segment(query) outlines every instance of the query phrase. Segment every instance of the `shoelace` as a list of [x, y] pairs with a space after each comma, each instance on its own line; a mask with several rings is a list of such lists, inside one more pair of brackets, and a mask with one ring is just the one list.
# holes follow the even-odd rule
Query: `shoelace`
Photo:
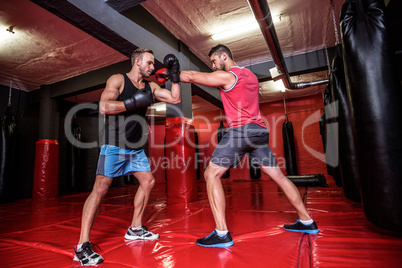
[[89, 255], [93, 255], [91, 254], [95, 251], [92, 250], [92, 246], [96, 246], [100, 251], [102, 251], [100, 247], [97, 244], [89, 242], [89, 245], [84, 248], [83, 247], [83, 251], [84, 251]]

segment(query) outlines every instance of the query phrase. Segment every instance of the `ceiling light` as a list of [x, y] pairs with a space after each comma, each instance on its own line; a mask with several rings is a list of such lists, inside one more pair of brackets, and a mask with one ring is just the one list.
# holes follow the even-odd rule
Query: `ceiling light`
[[278, 15], [280, 16], [273, 16], [272, 21], [274, 22], [272, 23], [277, 23], [281, 21], [281, 19], [282, 15]]
[[254, 21], [244, 24], [240, 25], [233, 25], [233, 27], [229, 29], [222, 31], [212, 35], [211, 38], [214, 40], [219, 40], [230, 37], [242, 34], [243, 33], [250, 32], [259, 28], [259, 27], [258, 23], [254, 20]]
[[[11, 26], [2, 31], [0, 31], [0, 41], [3, 41], [11, 37], [15, 34], [14, 30], [13, 30], [14, 28], [15, 27]], [[2, 27], [0, 27], [1, 30], [1, 28], [5, 29]]]
[[279, 91], [284, 92], [286, 91], [286, 88], [285, 87], [282, 79], [280, 79], [274, 82], [273, 83], [273, 88], [277, 90], [281, 90]]

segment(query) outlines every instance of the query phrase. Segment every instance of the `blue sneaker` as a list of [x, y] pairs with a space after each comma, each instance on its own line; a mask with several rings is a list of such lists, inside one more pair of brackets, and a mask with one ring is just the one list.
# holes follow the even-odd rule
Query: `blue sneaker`
[[219, 236], [216, 232], [216, 230], [214, 230], [211, 234], [204, 238], [197, 239], [196, 241], [198, 245], [205, 247], [228, 247], [233, 246], [234, 243], [230, 233], [229, 232], [223, 237]]
[[314, 221], [313, 223], [309, 225], [305, 225], [298, 220], [293, 224], [285, 224], [284, 227], [285, 230], [296, 232], [301, 232], [310, 234], [314, 234], [319, 232], [319, 230], [316, 223]]

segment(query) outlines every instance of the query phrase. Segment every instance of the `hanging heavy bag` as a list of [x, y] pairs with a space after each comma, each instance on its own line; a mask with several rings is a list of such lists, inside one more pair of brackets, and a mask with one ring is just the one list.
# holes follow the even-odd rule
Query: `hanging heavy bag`
[[338, 113], [339, 140], [338, 145], [339, 165], [343, 188], [345, 197], [356, 202], [361, 202], [359, 180], [357, 169], [352, 131], [350, 123], [349, 110], [347, 100], [345, 80], [342, 56], [342, 49], [340, 43], [336, 47], [335, 57], [333, 58], [330, 76], [329, 77], [329, 82], [330, 88], [335, 100], [337, 100], [336, 105], [338, 109]]
[[342, 5], [341, 18], [342, 46], [347, 92], [350, 110], [351, 125], [354, 139], [357, 164], [360, 182], [362, 202], [366, 218], [371, 222], [382, 228], [397, 231], [402, 231], [402, 182], [401, 178], [402, 170], [402, 124], [400, 124], [402, 90], [395, 73], [394, 52], [391, 47], [384, 10], [384, 0], [348, 0]]
[[261, 176], [261, 171], [258, 165], [254, 163], [252, 157], [251, 159], [250, 154], [246, 154], [248, 155], [249, 165], [249, 170], [251, 179], [259, 179]]
[[16, 127], [16, 119], [11, 110], [10, 104], [6, 109], [6, 111], [0, 118], [1, 127], [0, 138], [1, 139], [0, 144], [0, 199], [3, 200], [8, 201], [12, 199], [15, 192], [13, 188], [15, 177], [14, 171], [16, 170], [15, 163], [15, 149]]
[[325, 152], [325, 156], [328, 174], [332, 175], [338, 187], [342, 187], [342, 182], [339, 164], [338, 163], [338, 138], [337, 115], [338, 113], [336, 109], [334, 96], [331, 92], [330, 84], [329, 83], [324, 92], [325, 118], [326, 139]]
[[[219, 126], [217, 135], [218, 143], [219, 143], [223, 136], [223, 132], [224, 133], [226, 129], [223, 124], [223, 121], [221, 120], [220, 124], [220, 128]], [[229, 178], [230, 176], [230, 169], [229, 169], [223, 174], [222, 178]]]
[[[81, 149], [75, 144], [70, 144], [69, 146], [70, 150], [69, 151], [70, 155], [69, 162], [70, 160], [70, 165], [69, 165], [71, 169], [69, 170], [70, 184], [69, 186], [71, 191], [75, 191], [79, 190], [78, 187], [80, 185], [79, 178], [80, 174], [82, 174], [82, 169], [81, 164], [82, 160], [81, 153]], [[73, 118], [71, 126], [71, 130], [75, 141], [81, 141], [81, 128], [77, 122], [77, 118]]]
[[292, 123], [286, 120], [283, 124], [282, 127], [282, 132], [284, 147], [284, 154], [285, 158], [286, 168], [287, 175], [298, 175], [298, 171], [296, 159], [296, 155], [294, 141], [294, 132]]

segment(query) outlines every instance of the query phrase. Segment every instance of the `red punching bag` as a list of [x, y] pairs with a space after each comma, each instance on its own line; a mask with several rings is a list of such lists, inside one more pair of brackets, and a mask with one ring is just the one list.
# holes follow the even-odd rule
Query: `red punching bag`
[[167, 202], [173, 204], [182, 204], [186, 205], [191, 202], [197, 200], [197, 178], [195, 160], [195, 144], [194, 127], [188, 118], [180, 117], [166, 118], [166, 159], [167, 163], [166, 168], [167, 194]]
[[34, 173], [34, 180], [32, 198], [36, 201], [44, 201], [53, 198], [58, 197], [58, 184], [59, 176], [58, 178], [59, 164], [59, 145], [57, 140], [46, 139], [42, 139], [36, 142], [35, 164]]

